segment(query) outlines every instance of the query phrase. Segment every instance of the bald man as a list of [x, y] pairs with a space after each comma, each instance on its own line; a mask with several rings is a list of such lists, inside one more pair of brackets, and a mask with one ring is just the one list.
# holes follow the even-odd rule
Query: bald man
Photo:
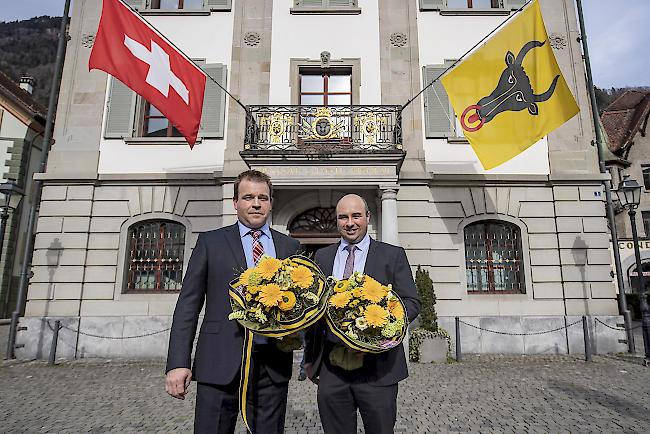
[[[327, 327], [322, 320], [307, 332], [305, 348], [305, 365], [309, 378], [318, 385], [317, 397], [322, 426], [326, 434], [355, 434], [357, 430], [357, 408], [361, 414], [365, 432], [374, 434], [393, 433], [397, 410], [398, 382], [408, 377], [405, 353], [402, 344], [382, 354], [369, 354], [359, 353], [347, 348]], [[416, 318], [420, 310], [420, 303], [409, 263], [403, 248], [380, 242], [370, 238], [367, 232], [370, 214], [366, 201], [358, 195], [348, 194], [339, 201], [336, 208], [337, 227], [341, 237], [340, 242], [318, 251], [314, 259], [325, 274], [338, 279], [347, 278], [352, 272], [357, 271], [371, 276], [384, 285], [392, 284], [394, 291], [398, 293], [404, 302], [409, 323]]]

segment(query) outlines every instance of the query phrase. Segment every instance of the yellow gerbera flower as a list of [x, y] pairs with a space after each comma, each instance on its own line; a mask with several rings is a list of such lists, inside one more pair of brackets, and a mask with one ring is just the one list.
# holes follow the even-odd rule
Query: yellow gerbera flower
[[299, 266], [291, 269], [290, 275], [292, 282], [297, 286], [304, 289], [309, 288], [313, 283], [313, 276], [311, 271], [307, 267], [303, 266]]
[[334, 292], [338, 293], [343, 292], [347, 290], [347, 285], [348, 281], [346, 280], [341, 280], [335, 285], [334, 290]]
[[281, 291], [281, 300], [278, 304], [279, 308], [283, 311], [287, 311], [292, 310], [296, 303], [296, 297], [294, 293], [290, 291]]
[[362, 294], [364, 299], [374, 303], [381, 301], [388, 293], [388, 289], [380, 283], [375, 280], [369, 276], [366, 276], [364, 283], [362, 287]]
[[387, 304], [388, 309], [391, 315], [392, 315], [397, 319], [403, 319], [405, 313], [402, 305], [398, 299], [396, 298], [392, 298], [394, 299], [389, 300]]
[[361, 287], [356, 287], [352, 292], [353, 297], [357, 298], [361, 298], [363, 296], [363, 292]]
[[351, 296], [350, 292], [345, 291], [347, 292], [340, 292], [333, 295], [332, 296], [329, 301], [330, 305], [336, 308], [342, 308], [346, 306], [349, 302], [351, 298]]
[[388, 311], [380, 306], [375, 304], [371, 304], [365, 309], [364, 317], [368, 325], [372, 327], [383, 327], [386, 323], [389, 315]]
[[260, 288], [259, 297], [259, 302], [266, 307], [270, 307], [277, 306], [282, 300], [282, 292], [280, 287], [276, 284], [268, 284]]
[[269, 257], [263, 257], [255, 268], [255, 269], [260, 276], [265, 279], [272, 279], [282, 265], [282, 261], [275, 258]]
[[241, 285], [247, 286], [250, 285], [250, 279], [254, 272], [254, 268], [249, 268], [242, 272], [239, 277], [238, 282]]

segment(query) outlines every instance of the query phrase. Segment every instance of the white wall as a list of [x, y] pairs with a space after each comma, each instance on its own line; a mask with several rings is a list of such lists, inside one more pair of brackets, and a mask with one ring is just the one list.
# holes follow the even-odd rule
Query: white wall
[[1, 114], [0, 117], [0, 162], [2, 162], [0, 169], [0, 180], [9, 169], [10, 168], [3, 163], [11, 157], [8, 152], [8, 148], [14, 146], [13, 140], [6, 140], [9, 139], [27, 139], [31, 138], [28, 126], [26, 125], [7, 110], [0, 107]]
[[[99, 174], [137, 173], [212, 172], [223, 167], [227, 127], [224, 131], [224, 139], [216, 139], [204, 140], [191, 150], [186, 143], [170, 145], [128, 145], [122, 140], [101, 138], [100, 144]], [[227, 81], [229, 87], [230, 82], [234, 12], [215, 12], [208, 16], [149, 16], [145, 18], [186, 54], [193, 59], [205, 59], [207, 63], [221, 63], [227, 65], [228, 76]], [[226, 98], [226, 126], [229, 98]], [[106, 109], [103, 116], [106, 121]]]
[[[504, 16], [443, 16], [437, 11], [427, 11], [423, 12], [418, 10], [418, 37], [420, 64], [420, 73], [423, 66], [434, 64], [443, 64], [445, 60], [457, 59], [508, 17]], [[513, 159], [491, 170], [484, 170], [469, 144], [449, 144], [446, 139], [426, 139], [423, 127], [422, 133], [427, 167], [433, 173], [489, 174], [549, 174], [548, 147], [546, 137]], [[418, 98], [419, 103], [424, 116], [422, 98]]]
[[290, 58], [320, 59], [320, 52], [329, 51], [332, 59], [351, 58], [361, 58], [361, 76], [360, 105], [381, 104], [379, 21], [378, 0], [359, 0], [358, 4], [361, 9], [361, 15], [292, 15], [289, 10], [293, 5], [293, 0], [274, 0], [273, 5], [270, 103], [279, 105], [291, 103], [290, 72]]

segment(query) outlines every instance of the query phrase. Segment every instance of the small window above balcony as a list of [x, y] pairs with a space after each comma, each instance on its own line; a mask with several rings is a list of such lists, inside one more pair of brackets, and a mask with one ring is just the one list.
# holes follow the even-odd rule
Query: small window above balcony
[[349, 14], [360, 14], [362, 9], [358, 7], [358, 0], [294, 0], [294, 6], [290, 10], [290, 14], [330, 14], [334, 15]]
[[143, 15], [208, 15], [212, 12], [221, 11], [227, 12], [232, 10], [232, 0], [126, 0], [124, 1]]
[[517, 10], [525, 4], [527, 0], [420, 0], [420, 11], [439, 11], [440, 15], [507, 15], [513, 10]]

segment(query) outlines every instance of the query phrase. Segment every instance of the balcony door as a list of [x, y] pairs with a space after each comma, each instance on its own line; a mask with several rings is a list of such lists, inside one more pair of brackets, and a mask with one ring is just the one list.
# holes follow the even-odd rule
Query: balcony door
[[311, 68], [300, 68], [300, 105], [309, 105], [324, 106], [341, 105], [350, 106], [352, 103], [352, 71], [348, 68], [327, 69]]

